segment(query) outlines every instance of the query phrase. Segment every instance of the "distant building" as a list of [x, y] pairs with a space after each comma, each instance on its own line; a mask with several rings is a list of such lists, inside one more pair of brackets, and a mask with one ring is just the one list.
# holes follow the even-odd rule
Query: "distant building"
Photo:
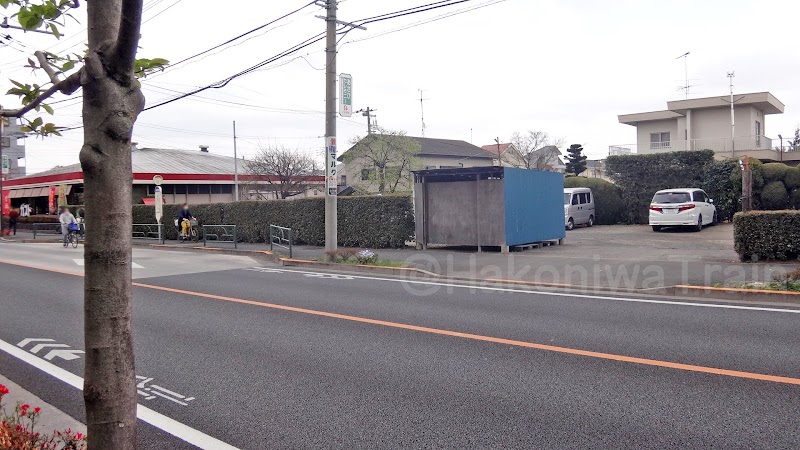
[[618, 122], [636, 127], [637, 143], [630, 145], [614, 145], [613, 148], [625, 148], [639, 154], [659, 153], [663, 152], [707, 149], [714, 150], [716, 158], [737, 158], [746, 155], [765, 161], [791, 160], [800, 162], [800, 152], [783, 153], [773, 147], [773, 140], [766, 136], [766, 115], [783, 113], [785, 105], [769, 92], [734, 94], [734, 134], [731, 138], [730, 96], [721, 96], [673, 101], [667, 102], [667, 110], [622, 115], [618, 116]]
[[602, 179], [607, 181], [611, 181], [609, 177], [607, 176], [605, 168], [605, 160], [586, 160], [586, 170], [578, 175], [580, 176], [590, 178], [597, 178]]
[[633, 153], [632, 149], [627, 147], [613, 146], [609, 146], [609, 156], [630, 155]]
[[[415, 156], [416, 160], [414, 169], [436, 169], [487, 166], [494, 165], [495, 155], [465, 141], [456, 140], [405, 136], [419, 143], [420, 148], [419, 153]], [[376, 167], [370, 167], [361, 157], [348, 160], [347, 153], [353, 151], [353, 146], [337, 158], [344, 163], [344, 170], [339, 171], [339, 185], [340, 191], [348, 186], [367, 192], [378, 192], [375, 174]], [[409, 172], [407, 179], [401, 180], [395, 192], [409, 192], [413, 186], [413, 180]], [[388, 166], [387, 171], [392, 170]]]
[[[143, 148], [132, 149], [132, 204], [153, 204], [155, 187], [153, 177], [160, 174], [163, 178], [162, 190], [164, 202], [168, 204], [190, 203], [196, 204], [234, 201], [234, 190], [234, 158], [210, 153], [206, 149], [201, 151]], [[23, 204], [31, 205], [33, 215], [48, 213], [51, 188], [63, 190], [69, 205], [83, 205], [83, 175], [80, 163], [67, 166], [61, 166], [42, 172], [8, 181], [4, 185], [4, 194], [9, 195], [13, 207]], [[276, 177], [254, 177], [248, 174], [247, 161], [239, 160], [240, 197], [255, 200], [280, 198], [279, 187]], [[303, 189], [295, 194], [300, 197], [323, 195], [324, 175], [306, 177]]]
[[525, 158], [515, 147], [513, 143], [501, 143], [484, 145], [480, 148], [495, 155], [494, 161], [494, 165], [515, 167], [557, 172], [564, 172], [566, 166], [561, 158], [562, 154], [560, 150], [555, 146], [546, 146], [533, 152], [528, 157], [530, 162], [526, 165]]
[[[24, 139], [23, 138], [27, 135], [19, 129], [23, 126], [15, 119], [9, 119], [9, 123], [4, 126], [0, 145], [2, 145], [3, 155], [8, 157], [9, 163], [9, 173], [5, 179], [10, 179], [24, 177], [26, 174], [25, 162], [26, 154]], [[24, 163], [21, 166], [20, 162]]]

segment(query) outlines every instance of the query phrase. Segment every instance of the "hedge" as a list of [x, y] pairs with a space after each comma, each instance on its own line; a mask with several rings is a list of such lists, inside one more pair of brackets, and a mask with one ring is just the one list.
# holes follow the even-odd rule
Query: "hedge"
[[697, 187], [701, 185], [706, 165], [714, 164], [714, 152], [710, 150], [673, 152], [640, 155], [619, 155], [609, 156], [606, 160], [606, 167], [612, 179], [622, 190], [623, 201], [625, 206], [625, 214], [624, 221], [630, 223], [647, 223], [649, 215], [649, 205], [655, 193], [659, 190], [680, 187]]
[[730, 221], [739, 208], [741, 192], [741, 182], [737, 185], [734, 181], [735, 175], [740, 169], [737, 161], [731, 160], [726, 160], [722, 161], [715, 161], [705, 166], [703, 171], [701, 187], [714, 201], [714, 204], [717, 210], [717, 216], [719, 221]]
[[[324, 245], [324, 197], [294, 200], [254, 201], [190, 205], [190, 210], [200, 224], [216, 224], [237, 225], [238, 238], [244, 242], [268, 242], [267, 229], [270, 224], [292, 228], [295, 244]], [[413, 238], [414, 232], [413, 206], [411, 196], [386, 196], [343, 197], [338, 199], [338, 244], [347, 247], [391, 248], [404, 246], [406, 241]], [[178, 231], [174, 224], [179, 212], [180, 205], [165, 205], [162, 218], [167, 239], [176, 239]], [[156, 222], [153, 205], [133, 205], [133, 223], [151, 224]]]
[[746, 213], [737, 213], [734, 217], [734, 239], [735, 249], [742, 261], [759, 260], [781, 260], [796, 259], [800, 254], [800, 211], [755, 211]]
[[762, 208], [769, 210], [782, 210], [787, 208], [789, 198], [789, 194], [783, 182], [779, 180], [768, 182], [764, 187], [760, 196]]
[[616, 224], [622, 222], [624, 217], [625, 205], [623, 201], [621, 189], [612, 183], [598, 178], [589, 178], [578, 176], [565, 177], [564, 184], [565, 188], [585, 187], [592, 189], [595, 201], [595, 220], [598, 225], [607, 225]]

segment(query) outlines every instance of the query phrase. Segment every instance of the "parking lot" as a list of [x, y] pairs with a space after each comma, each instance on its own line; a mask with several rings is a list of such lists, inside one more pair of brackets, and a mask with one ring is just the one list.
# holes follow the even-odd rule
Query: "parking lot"
[[452, 276], [487, 279], [506, 279], [542, 283], [551, 283], [592, 287], [606, 287], [624, 289], [658, 288], [679, 285], [738, 286], [743, 283], [769, 281], [775, 276], [800, 266], [796, 263], [740, 263], [733, 244], [733, 225], [728, 223], [706, 227], [700, 233], [686, 229], [668, 228], [656, 233], [647, 225], [626, 225], [579, 227], [567, 232], [566, 244], [533, 249], [504, 255], [496, 252], [475, 253], [473, 249], [438, 249], [426, 251], [381, 251], [382, 257], [406, 260], [412, 266]]

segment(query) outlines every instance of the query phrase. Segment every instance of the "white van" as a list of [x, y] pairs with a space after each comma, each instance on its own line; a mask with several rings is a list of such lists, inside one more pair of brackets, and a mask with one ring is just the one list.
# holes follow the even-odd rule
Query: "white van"
[[585, 225], [589, 227], [593, 226], [595, 221], [595, 210], [594, 197], [590, 188], [564, 188], [564, 195], [565, 226], [567, 230], [571, 230], [577, 225]]

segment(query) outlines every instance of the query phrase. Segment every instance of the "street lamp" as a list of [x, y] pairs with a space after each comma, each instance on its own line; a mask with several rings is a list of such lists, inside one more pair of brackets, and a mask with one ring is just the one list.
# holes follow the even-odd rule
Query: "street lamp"
[[782, 163], [783, 159], [783, 139], [781, 134], [778, 134], [778, 135], [780, 142], [780, 160]]

